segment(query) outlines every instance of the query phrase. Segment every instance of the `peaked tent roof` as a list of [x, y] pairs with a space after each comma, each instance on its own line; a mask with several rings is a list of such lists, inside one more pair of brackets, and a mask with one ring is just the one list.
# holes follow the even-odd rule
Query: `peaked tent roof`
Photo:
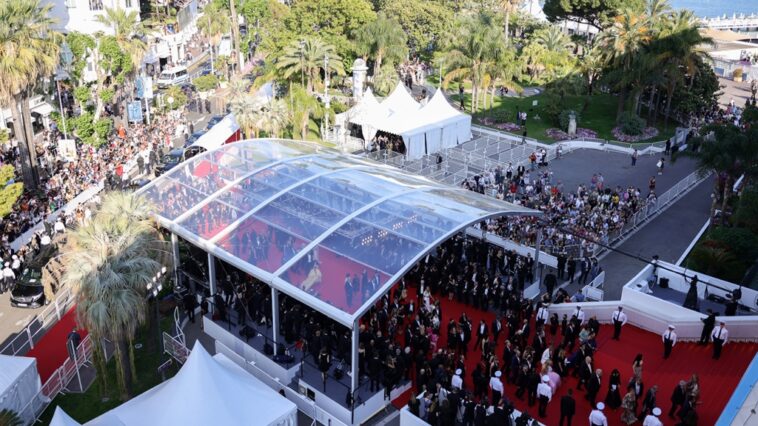
[[388, 97], [381, 102], [381, 106], [388, 110], [390, 114], [394, 114], [418, 111], [421, 106], [408, 92], [403, 84], [399, 82], [398, 84]]
[[347, 111], [338, 115], [338, 121], [343, 120], [358, 125], [369, 125], [379, 117], [384, 117], [389, 114], [388, 110], [379, 103], [370, 88], [367, 88], [359, 102]]
[[196, 343], [187, 360], [176, 376], [86, 424], [90, 426], [113, 425], [114, 419], [126, 426], [156, 425], [207, 425], [211, 424], [228, 425], [265, 425], [274, 424], [297, 408], [295, 404], [279, 395], [250, 374], [240, 374], [239, 368], [235, 369], [212, 358], [199, 342]]
[[31, 365], [36, 363], [36, 358], [30, 357], [16, 356], [0, 355], [0, 396], [4, 393], [7, 388], [15, 383], [23, 372]]
[[404, 136], [421, 132], [432, 128], [439, 127], [444, 124], [460, 120], [470, 120], [470, 116], [460, 112], [449, 104], [441, 90], [437, 90], [427, 104], [422, 107], [413, 114], [393, 114], [383, 119], [377, 120], [376, 126], [379, 130], [398, 135]]
[[54, 412], [54, 414], [49, 426], [83, 426], [75, 420], [66, 413], [58, 405]]

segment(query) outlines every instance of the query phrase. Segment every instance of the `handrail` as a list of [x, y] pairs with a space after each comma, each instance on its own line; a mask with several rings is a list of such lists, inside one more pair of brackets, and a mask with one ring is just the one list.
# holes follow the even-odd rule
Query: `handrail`
[[24, 355], [30, 350], [34, 348], [35, 340], [39, 337], [63, 317], [74, 303], [74, 297], [73, 293], [69, 287], [64, 287], [59, 293], [54, 301], [46, 307], [39, 313], [9, 342], [0, 350], [0, 354], [13, 356]]
[[89, 363], [91, 359], [93, 350], [93, 344], [88, 334], [81, 342], [75, 352], [76, 360], [68, 356], [63, 363], [48, 379], [40, 388], [35, 395], [24, 407], [18, 414], [21, 419], [34, 419], [28, 423], [35, 423], [57, 395], [63, 392], [71, 381], [76, 377], [78, 369], [83, 365]]

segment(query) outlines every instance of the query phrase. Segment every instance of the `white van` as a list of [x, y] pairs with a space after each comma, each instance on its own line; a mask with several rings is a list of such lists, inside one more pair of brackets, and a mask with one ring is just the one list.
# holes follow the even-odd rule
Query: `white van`
[[189, 83], [189, 75], [187, 71], [186, 67], [180, 66], [165, 70], [161, 73], [157, 80], [157, 86], [160, 88], [166, 88], [170, 86], [183, 85]]

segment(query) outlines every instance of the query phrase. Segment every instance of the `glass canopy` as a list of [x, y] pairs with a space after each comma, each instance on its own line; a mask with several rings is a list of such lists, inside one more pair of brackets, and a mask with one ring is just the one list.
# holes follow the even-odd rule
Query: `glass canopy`
[[[155, 205], [158, 218], [162, 225], [219, 258], [237, 266], [281, 291], [350, 326], [409, 269], [428, 252], [453, 235], [486, 218], [507, 215], [535, 215], [539, 212], [465, 190], [444, 185], [358, 156], [348, 155], [310, 143], [285, 140], [258, 139], [229, 144], [188, 160], [143, 188], [139, 193]], [[351, 294], [346, 294], [345, 282], [348, 277], [356, 285]]]

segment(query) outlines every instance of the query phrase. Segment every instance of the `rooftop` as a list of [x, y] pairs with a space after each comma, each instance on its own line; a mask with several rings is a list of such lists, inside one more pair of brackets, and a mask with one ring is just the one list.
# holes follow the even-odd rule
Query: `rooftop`
[[[539, 212], [459, 188], [447, 186], [358, 156], [348, 155], [310, 143], [287, 140], [259, 139], [228, 144], [188, 160], [143, 188], [140, 193], [154, 204], [161, 225], [201, 248], [349, 327], [415, 263], [442, 242], [471, 225], [488, 218], [511, 215], [539, 215]], [[347, 274], [361, 281], [354, 297], [345, 297], [344, 284]]]

